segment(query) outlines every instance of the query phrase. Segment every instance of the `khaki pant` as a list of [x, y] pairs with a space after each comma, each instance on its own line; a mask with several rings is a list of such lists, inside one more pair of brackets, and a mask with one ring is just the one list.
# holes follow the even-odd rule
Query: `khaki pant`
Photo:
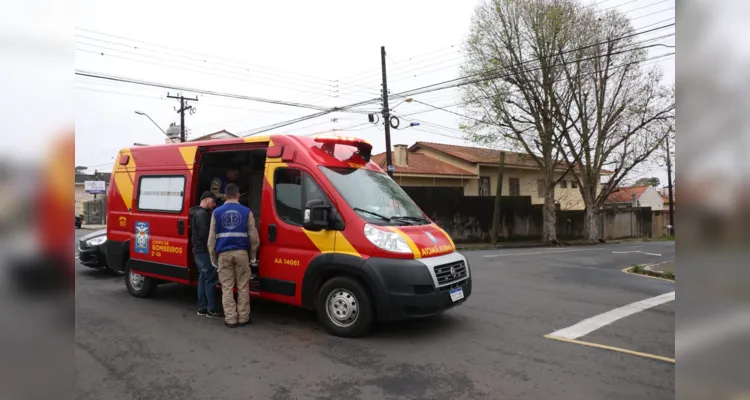
[[[250, 315], [249, 281], [251, 274], [249, 256], [247, 250], [233, 250], [218, 254], [218, 275], [220, 283], [222, 287], [222, 300], [225, 316], [225, 322], [231, 324], [248, 322]], [[237, 303], [235, 303], [233, 292], [235, 286], [237, 287], [238, 293]]]

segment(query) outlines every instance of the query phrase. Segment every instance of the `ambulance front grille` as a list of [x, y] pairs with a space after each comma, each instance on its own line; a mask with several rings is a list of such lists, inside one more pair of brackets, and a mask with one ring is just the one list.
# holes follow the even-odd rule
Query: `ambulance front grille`
[[467, 269], [464, 260], [452, 263], [435, 266], [434, 270], [437, 281], [439, 287], [445, 286], [461, 280], [467, 277]]

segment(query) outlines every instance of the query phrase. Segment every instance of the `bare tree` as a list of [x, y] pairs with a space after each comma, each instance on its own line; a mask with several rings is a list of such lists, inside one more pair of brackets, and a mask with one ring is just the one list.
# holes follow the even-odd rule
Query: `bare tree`
[[609, 196], [641, 164], [648, 160], [662, 145], [674, 121], [675, 101], [674, 86], [663, 86], [661, 71], [656, 67], [648, 68], [642, 64], [647, 60], [647, 46], [638, 39], [628, 19], [616, 10], [597, 16], [593, 10], [582, 10], [579, 19], [582, 31], [572, 49], [561, 53], [567, 86], [573, 98], [573, 106], [569, 113], [559, 112], [558, 116], [571, 124], [572, 128], [561, 132], [563, 140], [559, 142], [561, 153], [566, 156], [572, 175], [577, 179], [586, 209], [587, 238], [592, 241], [599, 240], [598, 212]]
[[567, 50], [577, 35], [575, 17], [580, 5], [574, 0], [489, 0], [476, 8], [466, 46], [466, 60], [461, 73], [467, 83], [461, 88], [467, 112], [475, 116], [463, 126], [474, 142], [497, 144], [528, 153], [540, 168], [544, 184], [543, 230], [542, 241], [556, 243], [556, 210], [554, 188], [568, 168], [561, 144], [562, 132], [570, 128], [571, 121], [558, 115], [569, 111], [571, 103], [571, 92], [564, 82], [565, 72], [560, 54]]

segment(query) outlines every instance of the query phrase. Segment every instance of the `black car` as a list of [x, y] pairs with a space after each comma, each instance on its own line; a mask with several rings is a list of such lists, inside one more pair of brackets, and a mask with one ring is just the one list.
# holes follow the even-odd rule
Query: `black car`
[[78, 229], [80, 229], [82, 225], [82, 217], [78, 215], [75, 215], [75, 227]]
[[107, 269], [106, 254], [106, 248], [105, 244], [107, 239], [107, 229], [101, 229], [93, 232], [80, 238], [78, 244], [78, 256], [80, 263], [88, 267], [96, 269]]

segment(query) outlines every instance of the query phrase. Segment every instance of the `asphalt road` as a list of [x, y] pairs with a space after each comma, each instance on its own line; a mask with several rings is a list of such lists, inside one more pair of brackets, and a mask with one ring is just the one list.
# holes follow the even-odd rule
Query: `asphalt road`
[[[676, 290], [673, 283], [627, 274], [620, 271], [631, 264], [674, 260], [674, 242], [656, 242], [547, 249], [521, 249], [468, 252], [475, 288], [467, 302], [437, 318], [378, 326], [370, 336], [355, 340], [332, 337], [318, 326], [313, 313], [261, 300], [253, 301], [253, 325], [227, 330], [220, 321], [196, 316], [194, 289], [177, 285], [160, 286], [156, 298], [138, 299], [128, 295], [123, 278], [77, 265], [75, 356], [79, 399], [568, 399], [593, 399], [674, 398], [675, 364], [641, 356], [544, 338], [547, 334], [625, 305]], [[674, 359], [674, 302], [669, 302], [618, 320], [588, 334], [581, 340]]]

